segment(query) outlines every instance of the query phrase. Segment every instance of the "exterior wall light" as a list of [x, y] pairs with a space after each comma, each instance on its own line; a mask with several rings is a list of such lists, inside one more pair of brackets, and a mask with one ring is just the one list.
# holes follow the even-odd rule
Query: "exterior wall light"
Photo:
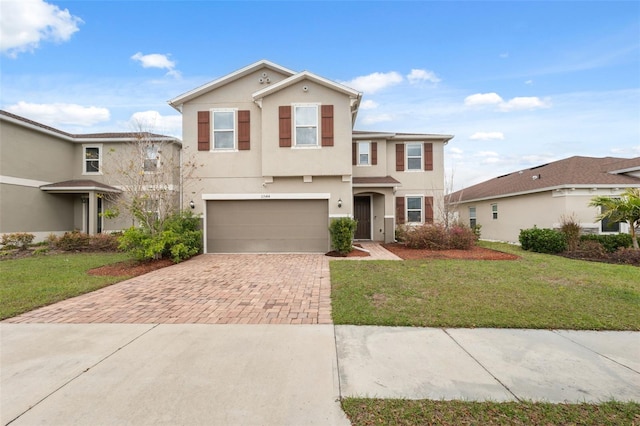
[[195, 208], [195, 204], [193, 200], [192, 199], [189, 203], [190, 208], [193, 209]]
[[341, 198], [339, 198], [338, 203], [338, 207], [341, 208], [342, 206], [342, 202]]

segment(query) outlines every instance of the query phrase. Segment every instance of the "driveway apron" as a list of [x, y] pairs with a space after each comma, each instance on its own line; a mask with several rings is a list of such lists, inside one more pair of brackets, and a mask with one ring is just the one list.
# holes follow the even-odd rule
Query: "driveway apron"
[[224, 324], [331, 324], [330, 286], [329, 265], [327, 257], [319, 254], [212, 254], [198, 256], [187, 261], [103, 288], [97, 291], [41, 308], [7, 320], [13, 323], [69, 323]]

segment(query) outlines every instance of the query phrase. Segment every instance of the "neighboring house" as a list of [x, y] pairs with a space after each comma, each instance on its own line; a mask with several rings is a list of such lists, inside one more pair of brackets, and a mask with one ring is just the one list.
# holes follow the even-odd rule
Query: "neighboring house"
[[295, 72], [273, 63], [262, 60], [172, 99], [168, 103], [183, 114], [183, 148], [194, 155], [199, 167], [189, 181], [189, 189], [185, 191], [185, 209], [192, 200], [195, 213], [203, 214], [205, 252], [327, 252], [330, 248], [329, 224], [332, 218], [353, 217], [358, 220], [356, 239], [390, 242], [394, 240], [396, 225], [402, 223], [430, 223], [443, 205], [444, 182], [443, 147], [453, 136], [352, 131], [362, 96], [357, 91], [309, 72]]
[[[114, 161], [132, 161], [133, 155], [132, 150], [142, 137], [148, 145], [156, 144], [170, 147], [171, 155], [179, 156], [181, 145], [179, 140], [167, 136], [140, 133], [71, 134], [4, 111], [0, 110], [0, 234], [26, 232], [34, 234], [38, 242], [51, 235], [76, 230], [91, 234], [126, 229], [135, 222], [124, 213], [115, 219], [106, 219], [100, 214], [112, 206], [117, 197], [124, 196], [121, 186], [113, 182], [121, 182], [120, 176], [111, 175], [104, 170], [116, 170], [117, 166]], [[160, 166], [157, 162], [157, 153], [150, 149], [147, 158], [140, 161], [140, 172], [153, 173]], [[170, 184], [178, 191], [178, 177]]]
[[481, 225], [481, 238], [490, 240], [505, 241], [514, 243], [518, 242], [520, 230], [534, 227], [558, 229], [564, 219], [572, 218], [581, 225], [584, 233], [600, 234], [624, 232], [628, 232], [628, 225], [621, 223], [611, 223], [605, 220], [599, 221], [595, 218], [601, 211], [596, 207], [589, 207], [590, 200], [596, 196], [607, 196], [616, 197], [628, 187], [640, 187], [640, 157], [630, 159], [609, 157], [601, 158], [575, 156], [569, 158], [501, 176], [456, 192], [450, 195], [451, 210], [457, 211], [460, 222], [472, 226]]

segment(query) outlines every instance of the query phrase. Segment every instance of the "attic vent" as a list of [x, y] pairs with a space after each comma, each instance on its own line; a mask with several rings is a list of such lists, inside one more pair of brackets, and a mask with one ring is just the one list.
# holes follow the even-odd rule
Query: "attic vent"
[[547, 166], [550, 163], [545, 163], [547, 164], [544, 164], [530, 168], [529, 170], [533, 170], [543, 167]]

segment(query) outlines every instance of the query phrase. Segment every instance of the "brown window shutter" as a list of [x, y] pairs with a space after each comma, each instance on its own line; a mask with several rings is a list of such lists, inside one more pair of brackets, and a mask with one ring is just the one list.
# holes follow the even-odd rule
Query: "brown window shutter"
[[433, 204], [433, 197], [426, 197], [425, 195], [424, 200], [424, 205], [425, 203], [424, 210], [425, 210], [424, 217], [424, 222], [427, 223], [432, 224], [434, 219]]
[[432, 143], [424, 143], [424, 170], [427, 171], [432, 171], [433, 169], [433, 147]]
[[396, 223], [399, 224], [404, 224], [405, 222], [405, 198], [403, 197], [396, 197]]
[[198, 147], [198, 151], [210, 151], [210, 111], [198, 111], [197, 117], [198, 123], [197, 137]]
[[404, 160], [405, 156], [404, 152], [404, 144], [402, 143], [397, 143], [396, 146], [396, 171], [404, 171]]
[[358, 143], [352, 143], [352, 165], [357, 165], [358, 149]]
[[238, 150], [250, 150], [250, 110], [239, 110], [238, 113]]
[[292, 135], [291, 122], [291, 106], [279, 106], [279, 147], [291, 147], [291, 139]]
[[321, 136], [322, 139], [321, 144], [323, 146], [334, 146], [334, 132], [333, 105], [321, 105], [321, 127], [322, 125]]
[[377, 142], [372, 142], [371, 145], [371, 164], [373, 165], [377, 165]]

